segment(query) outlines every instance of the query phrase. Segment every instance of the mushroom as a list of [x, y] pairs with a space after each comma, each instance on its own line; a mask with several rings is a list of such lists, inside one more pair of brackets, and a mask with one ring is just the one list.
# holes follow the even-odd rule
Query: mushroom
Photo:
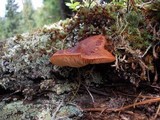
[[89, 64], [109, 63], [115, 61], [115, 57], [107, 50], [106, 51], [105, 47], [107, 44], [107, 42], [104, 36], [100, 35], [96, 35], [87, 38], [81, 41], [74, 47], [64, 50], [60, 50], [55, 53], [50, 59], [51, 63], [60, 66], [78, 67], [82, 67], [85, 66]]

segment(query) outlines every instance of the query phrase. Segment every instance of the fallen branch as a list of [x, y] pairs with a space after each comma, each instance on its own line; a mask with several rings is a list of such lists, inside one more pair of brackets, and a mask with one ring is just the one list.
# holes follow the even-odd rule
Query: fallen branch
[[160, 102], [160, 97], [156, 98], [150, 99], [149, 100], [145, 100], [140, 102], [136, 102], [136, 103], [125, 106], [120, 108], [114, 109], [100, 108], [87, 108], [83, 109], [83, 111], [90, 112], [103, 112], [101, 111], [106, 112], [112, 112], [110, 111], [117, 112], [124, 111], [125, 110], [133, 107], [133, 108], [139, 105], [149, 104], [153, 103]]
[[127, 106], [122, 107], [114, 110], [115, 112], [122, 111], [129, 108], [135, 107], [139, 105], [149, 104], [157, 102], [160, 102], [160, 97], [156, 98], [154, 98], [152, 99], [146, 100], [132, 104], [131, 104]]

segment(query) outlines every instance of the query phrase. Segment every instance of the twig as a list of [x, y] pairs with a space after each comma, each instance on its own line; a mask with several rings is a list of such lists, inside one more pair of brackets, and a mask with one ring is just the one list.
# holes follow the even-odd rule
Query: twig
[[[133, 104], [137, 103], [139, 96], [143, 93], [140, 92], [139, 94], [135, 99]], [[135, 108], [135, 106], [132, 107]]]
[[84, 85], [84, 86], [89, 94], [91, 98], [93, 103], [95, 103], [94, 97], [93, 96], [87, 87]]
[[116, 112], [123, 111], [130, 108], [140, 105], [149, 104], [157, 102], [160, 102], [160, 97], [156, 98], [154, 98], [152, 99], [146, 100], [132, 104], [119, 108], [115, 109], [99, 108], [89, 108], [83, 109], [84, 111], [93, 112], [103, 112], [101, 111], [105, 112], [109, 112], [113, 111]]
[[159, 105], [156, 112], [155, 117], [154, 115], [154, 120], [156, 120], [157, 117], [159, 112], [160, 112], [160, 103]]
[[160, 42], [156, 43], [153, 47], [153, 55], [155, 59], [158, 59], [158, 56], [156, 52], [156, 47], [159, 43]]
[[139, 64], [141, 67], [142, 68], [141, 79], [147, 79], [146, 76], [146, 74], [148, 78], [147, 70], [149, 69], [147, 65], [140, 59], [139, 60]]
[[114, 112], [122, 111], [126, 109], [134, 107], [139, 105], [143, 105], [149, 103], [147, 104], [151, 103], [160, 102], [160, 97], [157, 98], [146, 100], [132, 104], [131, 104], [127, 106], [122, 107], [114, 110], [116, 111]]
[[[106, 96], [108, 96], [108, 94], [104, 92], [103, 92], [100, 90], [99, 90], [92, 88], [88, 88], [90, 92], [96, 94]], [[82, 88], [80, 89], [84, 90], [86, 89]]]
[[160, 87], [159, 86], [151, 85], [149, 85], [153, 88], [158, 89], [160, 90]]
[[140, 58], [143, 58], [145, 56], [152, 46], [152, 44], [150, 44], [147, 48], [145, 52], [144, 51], [143, 55], [140, 56]]
[[158, 80], [158, 73], [156, 67], [155, 69], [155, 74], [153, 84], [157, 84], [156, 83]]
[[144, 68], [149, 69], [147, 65], [140, 59], [139, 60], [140, 65], [144, 66]]
[[126, 24], [122, 30], [121, 29], [120, 36], [122, 34], [127, 27], [128, 26], [128, 22], [126, 22]]
[[[157, 97], [149, 96], [141, 95], [141, 94], [137, 96], [138, 95], [129, 95], [125, 93], [119, 92], [117, 93], [120, 93], [122, 95], [132, 97], [144, 98], [147, 99], [147, 98], [150, 99], [158, 98]], [[156, 86], [151, 86], [154, 87]]]
[[62, 100], [56, 109], [52, 116], [51, 120], [55, 120], [56, 115], [59, 110], [63, 104], [64, 102], [64, 100]]
[[150, 77], [150, 73], [148, 69], [147, 70], [147, 76], [149, 83], [151, 81]]
[[116, 59], [114, 66], [113, 64], [112, 67], [116, 67], [116, 70], [120, 69], [119, 68], [119, 64], [117, 63], [119, 63], [118, 59], [118, 55], [117, 54], [115, 55]]
[[0, 101], [5, 100], [6, 100], [11, 96], [19, 92], [20, 92], [20, 90], [16, 90], [15, 92], [8, 94], [2, 97], [0, 97]]

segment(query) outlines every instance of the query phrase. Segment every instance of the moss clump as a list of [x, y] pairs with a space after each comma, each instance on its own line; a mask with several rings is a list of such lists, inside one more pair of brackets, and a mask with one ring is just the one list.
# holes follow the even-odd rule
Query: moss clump
[[[137, 75], [136, 80], [140, 81], [142, 77], [140, 77], [143, 72], [146, 79], [147, 77], [148, 66], [145, 66], [145, 60], [144, 62], [146, 51], [152, 51], [147, 49], [150, 44], [156, 45], [156, 51], [157, 49], [157, 42], [159, 42], [159, 22], [155, 18], [153, 23], [151, 16], [150, 15], [148, 19], [144, 18], [147, 17], [138, 9], [129, 9], [129, 11], [126, 10], [125, 6], [118, 5], [111, 2], [105, 6], [95, 5], [90, 8], [86, 7], [82, 7], [77, 11], [76, 15], [69, 19], [64, 20], [45, 27], [31, 34], [24, 34], [16, 36], [7, 40], [7, 42], [3, 43], [0, 53], [2, 56], [0, 60], [0, 75], [1, 73], [0, 85], [5, 89], [13, 90], [14, 91], [18, 90], [23, 91], [31, 89], [35, 95], [36, 94], [41, 83], [42, 82], [49, 79], [55, 81], [53, 80], [65, 79], [69, 79], [74, 80], [70, 76], [74, 76], [77, 75], [77, 71], [73, 71], [71, 67], [69, 71], [65, 68], [62, 70], [55, 66], [50, 64], [49, 60], [50, 56], [57, 50], [71, 47], [75, 45], [76, 43], [89, 36], [97, 34], [102, 34], [106, 36], [112, 42], [111, 50], [117, 58], [115, 66], [114, 64], [114, 69], [119, 75], [124, 77], [128, 80], [132, 79]], [[84, 74], [80, 74], [82, 78], [85, 78]], [[137, 64], [133, 67], [132, 65], [137, 62]], [[37, 89], [33, 90], [36, 85]], [[124, 75], [122, 75], [123, 73], [128, 73]], [[129, 71], [129, 73], [123, 71]], [[138, 69], [137, 71], [134, 69]]]
[[44, 108], [46, 107], [41, 107], [44, 105], [36, 104], [38, 105], [28, 104], [24, 105], [22, 101], [18, 101], [16, 102], [15, 102], [8, 104], [4, 106], [3, 107], [0, 111], [0, 120], [18, 120], [23, 119], [21, 120], [34, 119], [42, 119], [47, 120], [51, 119], [51, 117], [49, 109], [48, 110]]

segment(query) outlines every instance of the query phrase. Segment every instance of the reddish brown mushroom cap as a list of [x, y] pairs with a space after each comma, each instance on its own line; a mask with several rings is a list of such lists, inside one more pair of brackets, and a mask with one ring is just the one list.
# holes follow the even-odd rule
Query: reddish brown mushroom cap
[[107, 43], [105, 37], [101, 35], [96, 35], [87, 38], [81, 41], [74, 47], [64, 50], [60, 50], [58, 51], [54, 54], [53, 55], [50, 60], [52, 64], [54, 64], [60, 66], [80, 67], [82, 67], [89, 64], [109, 63], [115, 61], [115, 57], [107, 50], [106, 51], [105, 46]]

